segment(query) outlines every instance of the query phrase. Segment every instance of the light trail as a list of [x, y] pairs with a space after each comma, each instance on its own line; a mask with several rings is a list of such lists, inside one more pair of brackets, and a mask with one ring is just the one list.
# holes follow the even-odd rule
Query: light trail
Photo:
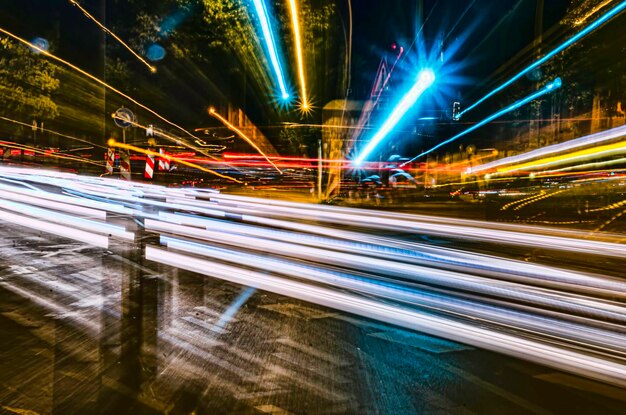
[[287, 90], [285, 79], [278, 55], [278, 50], [271, 26], [267, 8], [263, 0], [253, 0], [256, 12], [259, 19], [272, 66], [281, 92], [281, 96], [283, 100], [288, 100], [290, 96]]
[[218, 113], [216, 111], [212, 106], [208, 112], [212, 116], [220, 121], [229, 129], [234, 132], [242, 138], [247, 142], [255, 149], [282, 175], [282, 172], [270, 159], [249, 137], [223, 117]]
[[376, 147], [393, 129], [400, 121], [406, 113], [417, 101], [424, 92], [432, 85], [435, 80], [435, 75], [431, 69], [423, 69], [418, 75], [417, 80], [413, 87], [408, 91], [394, 108], [389, 116], [375, 135], [371, 138], [369, 142], [359, 155], [353, 162], [354, 166], [359, 166], [364, 160]]
[[[510, 246], [586, 253], [596, 260], [618, 256], [623, 259], [626, 245], [586, 239], [587, 232], [556, 230], [545, 228], [374, 211], [227, 195], [208, 189], [168, 188], [151, 184], [81, 176], [61, 172], [0, 166], [0, 221], [107, 248], [110, 238], [125, 243], [135, 237], [122, 226], [106, 223], [108, 212], [116, 212], [116, 223], [141, 224], [150, 235], [158, 235], [162, 247], [147, 244], [144, 258], [164, 265], [160, 272], [170, 272], [170, 266], [246, 286], [216, 322], [205, 326], [215, 334], [181, 337], [184, 330], [160, 332], [159, 339], [174, 342], [184, 338], [214, 339], [256, 288], [504, 354], [619, 386], [626, 386], [626, 280], [446, 247], [431, 243], [418, 243], [398, 235], [437, 234]], [[59, 289], [74, 301], [90, 295], [89, 289], [69, 279], [58, 281]], [[40, 287], [37, 274], [21, 276], [32, 286]], [[184, 343], [193, 351], [198, 345]]]
[[116, 147], [141, 153], [154, 156], [160, 158], [166, 158], [167, 160], [174, 161], [183, 165], [197, 169], [201, 171], [215, 175], [219, 177], [233, 181], [241, 184], [242, 182], [232, 177], [222, 174], [210, 169], [204, 167], [181, 159], [177, 157], [165, 154], [160, 153], [155, 151], [143, 149], [142, 148], [118, 142], [114, 139], [110, 139], [107, 144], [111, 147]]
[[605, 255], [619, 257], [626, 255], [626, 245], [588, 240], [589, 235], [585, 232], [568, 231], [519, 225], [516, 226], [471, 220], [447, 218], [439, 218], [423, 215], [413, 215], [397, 213], [371, 212], [365, 210], [332, 206], [329, 210], [326, 206], [311, 205], [248, 197], [240, 197], [223, 194], [212, 194], [209, 199], [219, 201], [222, 209], [228, 208], [229, 200], [235, 205], [231, 207], [233, 212], [254, 212], [258, 215], [265, 216], [270, 215], [297, 220], [309, 220], [346, 226], [346, 225], [397, 232], [408, 232], [468, 239], [484, 242], [550, 249], [592, 254], [601, 252]]
[[296, 0], [289, 0], [292, 25], [294, 34], [294, 41], [296, 53], [297, 64], [301, 90], [301, 107], [303, 111], [308, 111], [310, 107], [308, 100], [305, 77], [304, 65], [304, 61], [301, 40], [298, 11]]
[[126, 43], [113, 32], [101, 23], [84, 8], [80, 4], [77, 0], [68, 0], [71, 4], [75, 6], [80, 10], [81, 10], [86, 17], [91, 20], [103, 30], [107, 34], [114, 38], [117, 41], [125, 48], [143, 64], [153, 73], [156, 73], [157, 69], [136, 52]]
[[585, 146], [592, 145], [622, 137], [626, 135], [626, 126], [622, 126], [596, 133], [561, 143], [548, 146], [517, 155], [501, 159], [470, 168], [469, 173], [475, 173], [486, 170], [491, 170], [504, 165], [518, 163], [536, 158], [545, 157], [554, 154], [568, 151]]
[[549, 157], [526, 163], [499, 168], [497, 170], [493, 175], [496, 175], [510, 173], [518, 171], [527, 171], [534, 170], [556, 165], [593, 158], [618, 154], [626, 153], [626, 143], [622, 142], [590, 148], [563, 155]]
[[147, 111], [161, 120], [185, 133], [187, 135], [195, 140], [200, 139], [182, 127], [170, 121], [153, 110], [142, 104], [128, 95], [75, 65], [57, 56], [10, 32], [0, 27], [0, 33], [2, 33], [50, 58], [67, 66], [104, 87], [127, 99], [139, 107]]
[[9, 212], [5, 210], [0, 210], [0, 220], [44, 232], [49, 233], [70, 239], [80, 241], [95, 246], [103, 248], [108, 248], [108, 237], [77, 229], [73, 226], [65, 226], [38, 219]]
[[601, 347], [610, 343], [612, 348], [626, 352], [626, 335], [614, 333], [600, 329], [588, 328], [576, 322], [565, 322], [547, 317], [535, 317], [531, 319], [522, 311], [510, 312], [493, 305], [484, 305], [472, 300], [457, 298], [451, 300], [437, 293], [422, 291], [390, 279], [375, 279], [344, 273], [335, 272], [324, 269], [289, 261], [283, 258], [230, 250], [199, 243], [163, 236], [160, 242], [170, 248], [190, 254], [197, 254], [215, 261], [226, 261], [233, 264], [244, 262], [261, 271], [271, 272], [298, 279], [304, 279], [316, 284], [321, 283], [342, 289], [404, 302], [440, 312], [472, 317], [491, 323], [520, 326], [534, 331], [553, 333], [558, 332], [560, 336], [581, 340], [588, 344]]
[[[214, 156], [203, 149], [199, 147], [195, 146], [191, 144], [182, 142], [179, 138], [168, 134], [160, 130], [155, 130], [153, 134], [156, 137], [160, 138], [164, 138], [169, 141], [178, 144], [182, 145], [185, 147], [200, 153], [218, 162], [220, 159]], [[146, 131], [149, 127], [138, 123], [134, 121], [130, 120], [123, 120], [129, 123], [134, 127], [140, 128]], [[114, 120], [116, 117], [116, 113], [112, 113], [111, 116]]]
[[547, 344], [510, 335], [402, 307], [387, 304], [355, 295], [268, 275], [264, 272], [257, 272], [234, 266], [229, 266], [150, 246], [146, 248], [146, 259], [243, 285], [295, 298], [415, 330], [456, 341], [518, 357], [619, 385], [626, 386], [626, 365], [591, 356]]
[[528, 66], [500, 85], [458, 114], [457, 119], [461, 118], [464, 114], [472, 110], [491, 97], [504, 89], [530, 72], [543, 64], [559, 53], [588, 35], [626, 9], [626, 1], [619, 2], [619, 4], [583, 29], [533, 63]]
[[410, 160], [400, 165], [403, 166], [412, 162], [419, 158], [432, 152], [439, 148], [452, 142], [483, 126], [496, 119], [540, 97], [561, 87], [562, 83], [560, 78], [557, 78], [538, 91], [526, 97], [495, 113], [458, 134], [449, 139], [442, 142], [436, 145], [430, 149], [421, 153]]
[[[296, 161], [316, 163], [320, 161], [324, 162], [333, 163], [340, 162], [344, 163], [348, 163], [351, 161], [347, 159], [342, 160], [338, 159], [324, 159], [304, 157], [275, 156], [269, 156], [270, 159], [278, 161]], [[255, 159], [266, 158], [262, 155], [250, 154], [242, 154], [224, 153], [222, 158], [229, 159]]]
[[[575, 171], [579, 171], [578, 174], [599, 173], [607, 173], [612, 172], [612, 170], [602, 169], [598, 169], [600, 168], [609, 166], [614, 165], [622, 165], [626, 163], [626, 157], [602, 162], [586, 163], [568, 167], [533, 173], [537, 176], [541, 176], [548, 175], [555, 173]], [[594, 170], [586, 170], [588, 169], [596, 169]]]

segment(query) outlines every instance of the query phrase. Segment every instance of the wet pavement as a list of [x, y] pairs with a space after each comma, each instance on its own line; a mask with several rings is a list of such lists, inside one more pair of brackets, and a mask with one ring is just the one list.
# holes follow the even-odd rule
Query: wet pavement
[[3, 368], [0, 372], [0, 413], [7, 414], [349, 414], [433, 414], [624, 413], [626, 402], [624, 390], [516, 359], [288, 298], [169, 267], [143, 259], [144, 244], [112, 243], [109, 251], [3, 223], [0, 233], [0, 356]]

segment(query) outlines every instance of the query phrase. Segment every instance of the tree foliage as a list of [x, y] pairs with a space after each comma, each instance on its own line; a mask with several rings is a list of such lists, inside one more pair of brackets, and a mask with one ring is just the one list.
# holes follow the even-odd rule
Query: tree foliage
[[3, 111], [8, 114], [27, 116], [37, 119], [43, 119], [50, 120], [56, 118], [59, 114], [59, 109], [52, 97], [60, 85], [60, 81], [56, 77], [56, 66], [27, 48], [7, 38], [0, 38], [0, 93], [3, 103]]

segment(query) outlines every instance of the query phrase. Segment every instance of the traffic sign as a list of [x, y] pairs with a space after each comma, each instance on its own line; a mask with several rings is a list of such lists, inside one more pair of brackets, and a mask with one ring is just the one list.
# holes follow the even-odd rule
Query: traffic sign
[[119, 127], [124, 129], [132, 126], [135, 122], [135, 115], [130, 109], [122, 107], [117, 110], [116, 111], [113, 116], [116, 125]]

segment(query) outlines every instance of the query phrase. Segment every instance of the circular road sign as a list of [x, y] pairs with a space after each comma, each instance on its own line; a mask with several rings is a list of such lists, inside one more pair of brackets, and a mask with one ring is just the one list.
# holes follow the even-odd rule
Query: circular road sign
[[123, 107], [119, 109], [114, 113], [114, 121], [117, 126], [121, 128], [127, 128], [132, 126], [135, 122], [135, 117], [133, 113], [130, 109]]

